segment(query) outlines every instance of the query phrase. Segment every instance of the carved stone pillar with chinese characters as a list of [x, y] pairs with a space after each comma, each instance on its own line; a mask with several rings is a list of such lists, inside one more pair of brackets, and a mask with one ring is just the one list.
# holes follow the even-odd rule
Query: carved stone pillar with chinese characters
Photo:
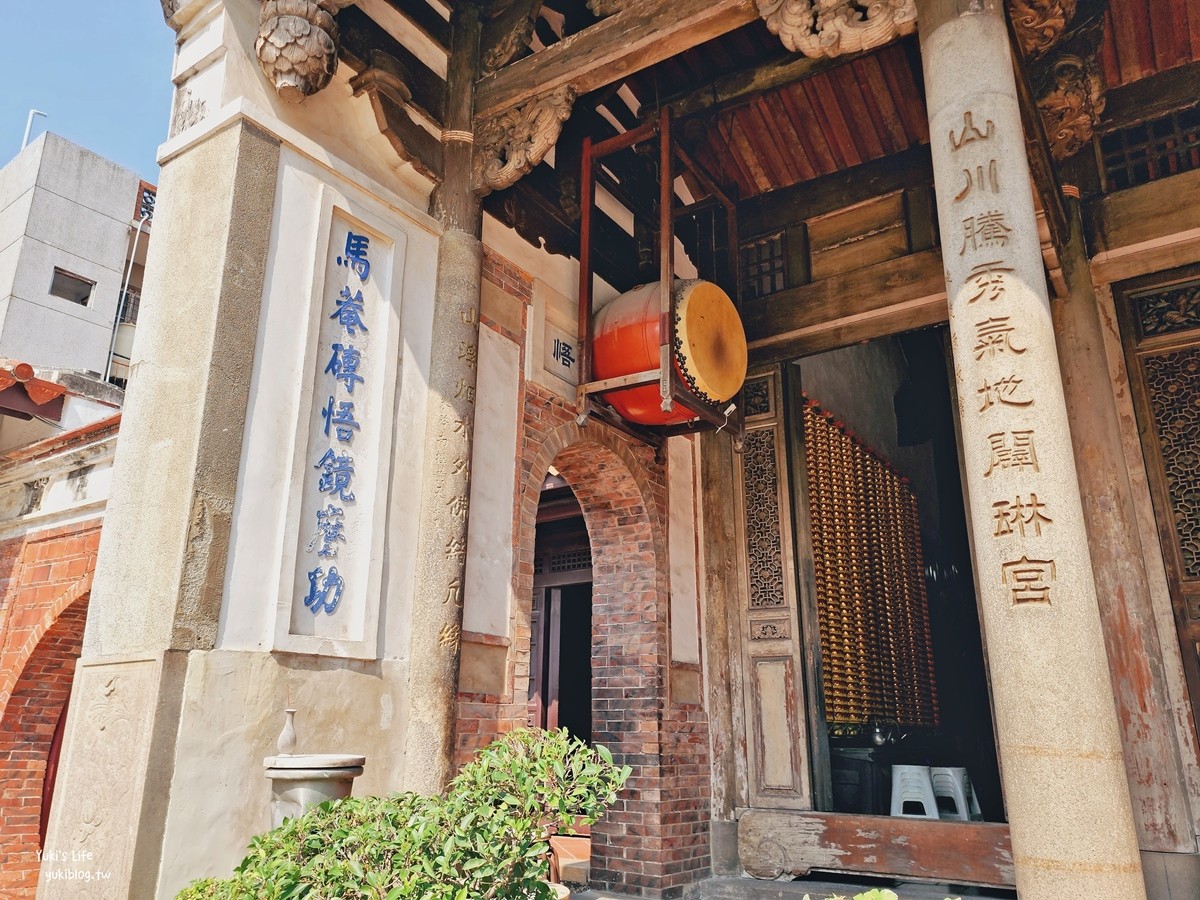
[[473, 167], [471, 132], [474, 89], [481, 27], [475, 8], [467, 4], [454, 13], [450, 67], [447, 77], [449, 104], [444, 142], [445, 179], [433, 196], [433, 212], [445, 228], [439, 245], [423, 469], [418, 561], [411, 627], [408, 729], [406, 742], [404, 788], [427, 793], [441, 792], [450, 774], [462, 617], [478, 350], [478, 317], [482, 276], [481, 203], [472, 189]]
[[990, 674], [998, 745], [1019, 892], [1023, 900], [1060, 900], [1086, 884], [1090, 898], [1133, 898], [1145, 895], [1071, 441], [1030, 186], [1029, 174], [1002, 0], [922, 0], [918, 14], [950, 314], [951, 333], [978, 592]]

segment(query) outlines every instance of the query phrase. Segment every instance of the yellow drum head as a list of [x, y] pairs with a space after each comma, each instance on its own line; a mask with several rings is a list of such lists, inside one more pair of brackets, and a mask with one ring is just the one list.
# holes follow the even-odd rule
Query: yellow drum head
[[697, 391], [712, 401], [723, 402], [737, 394], [745, 379], [748, 361], [748, 352], [744, 330], [736, 308], [725, 292], [715, 284], [700, 279], [676, 284], [676, 335], [679, 342], [677, 353], [678, 363], [685, 377], [692, 380]]

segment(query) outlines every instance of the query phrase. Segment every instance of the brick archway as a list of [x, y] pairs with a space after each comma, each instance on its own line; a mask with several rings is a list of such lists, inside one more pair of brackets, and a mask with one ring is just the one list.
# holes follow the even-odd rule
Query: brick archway
[[43, 785], [56, 727], [67, 704], [76, 663], [80, 654], [89, 595], [83, 594], [68, 605], [41, 634], [19, 673], [15, 673], [15, 683], [0, 720], [0, 831], [5, 836], [0, 851], [0, 896], [15, 898], [34, 898], [38, 879], [41, 817], [48, 798], [43, 797]]
[[[610, 889], [641, 888], [649, 896], [662, 896], [667, 870], [662, 778], [664, 749], [662, 722], [667, 702], [665, 685], [668, 660], [668, 603], [665, 540], [665, 473], [648, 448], [631, 445], [600, 424], [580, 428], [570, 421], [546, 434], [522, 475], [519, 521], [519, 561], [516, 587], [518, 634], [527, 634], [533, 594], [533, 546], [541, 485], [551, 466], [570, 484], [582, 510], [592, 550], [592, 739], [610, 748], [616, 760], [633, 768], [628, 790], [592, 832], [591, 883]], [[516, 645], [517, 666], [528, 672], [528, 638]]]
[[515, 553], [510, 638], [497, 638], [509, 649], [504, 694], [459, 693], [455, 762], [460, 763], [499, 734], [531, 723], [529, 703], [530, 643], [537, 513], [543, 482], [552, 465], [570, 485], [581, 507], [592, 549], [592, 730], [594, 740], [612, 749], [615, 758], [634, 770], [623, 797], [593, 832], [591, 879], [593, 886], [659, 898], [680, 897], [685, 886], [707, 876], [710, 869], [708, 747], [707, 719], [701, 706], [672, 703], [669, 694], [669, 565], [667, 553], [667, 469], [653, 449], [599, 423], [577, 426], [574, 409], [541, 387], [526, 383], [521, 423], [514, 516]]

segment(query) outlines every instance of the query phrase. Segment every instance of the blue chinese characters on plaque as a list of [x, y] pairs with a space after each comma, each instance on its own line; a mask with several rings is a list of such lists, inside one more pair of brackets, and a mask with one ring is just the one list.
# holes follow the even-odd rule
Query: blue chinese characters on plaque
[[324, 315], [337, 324], [333, 338], [322, 342], [320, 357], [325, 363], [318, 382], [318, 394], [326, 397], [315, 405], [319, 418], [315, 424], [329, 444], [311, 461], [310, 476], [316, 490], [327, 502], [315, 511], [315, 520], [305, 526], [313, 536], [305, 549], [314, 556], [307, 571], [308, 591], [303, 604], [314, 616], [336, 614], [348, 584], [335, 563], [341, 550], [353, 549], [356, 537], [348, 525], [347, 512], [356, 502], [354, 487], [355, 470], [354, 439], [363, 430], [362, 410], [355, 407], [354, 392], [356, 385], [366, 387], [366, 363], [367, 311], [362, 288], [370, 281], [370, 237], [346, 228], [343, 252], [335, 258], [338, 267], [345, 270], [345, 283], [330, 300]]

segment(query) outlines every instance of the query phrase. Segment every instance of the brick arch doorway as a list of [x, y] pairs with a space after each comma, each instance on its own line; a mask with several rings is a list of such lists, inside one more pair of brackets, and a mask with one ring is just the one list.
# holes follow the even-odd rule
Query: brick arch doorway
[[[688, 853], [673, 854], [668, 818], [674, 811], [665, 799], [662, 711], [666, 705], [667, 629], [667, 581], [664, 530], [666, 502], [665, 472], [650, 448], [630, 443], [597, 424], [583, 428], [567, 422], [541, 436], [521, 484], [519, 596], [518, 622], [532, 620], [537, 514], [546, 477], [553, 469], [578, 500], [591, 551], [591, 728], [593, 741], [610, 749], [616, 761], [634, 769], [627, 788], [606, 817], [592, 829], [590, 881], [594, 887], [640, 892], [657, 897], [677, 896], [681, 884], [693, 878], [682, 870]], [[517, 645], [518, 665], [529, 646]]]
[[89, 596], [85, 594], [66, 607], [42, 635], [19, 674], [0, 720], [0, 832], [5, 836], [0, 849], [0, 896], [14, 899], [35, 897], [40, 864], [38, 859], [53, 790], [56, 753], [67, 706], [74, 669], [80, 654]]
[[534, 725], [548, 729], [566, 728], [568, 732], [586, 743], [592, 743], [592, 577], [591, 548], [581, 507], [568, 483], [553, 467], [543, 483], [538, 509], [534, 557], [533, 598], [530, 620], [530, 683], [529, 698]]

